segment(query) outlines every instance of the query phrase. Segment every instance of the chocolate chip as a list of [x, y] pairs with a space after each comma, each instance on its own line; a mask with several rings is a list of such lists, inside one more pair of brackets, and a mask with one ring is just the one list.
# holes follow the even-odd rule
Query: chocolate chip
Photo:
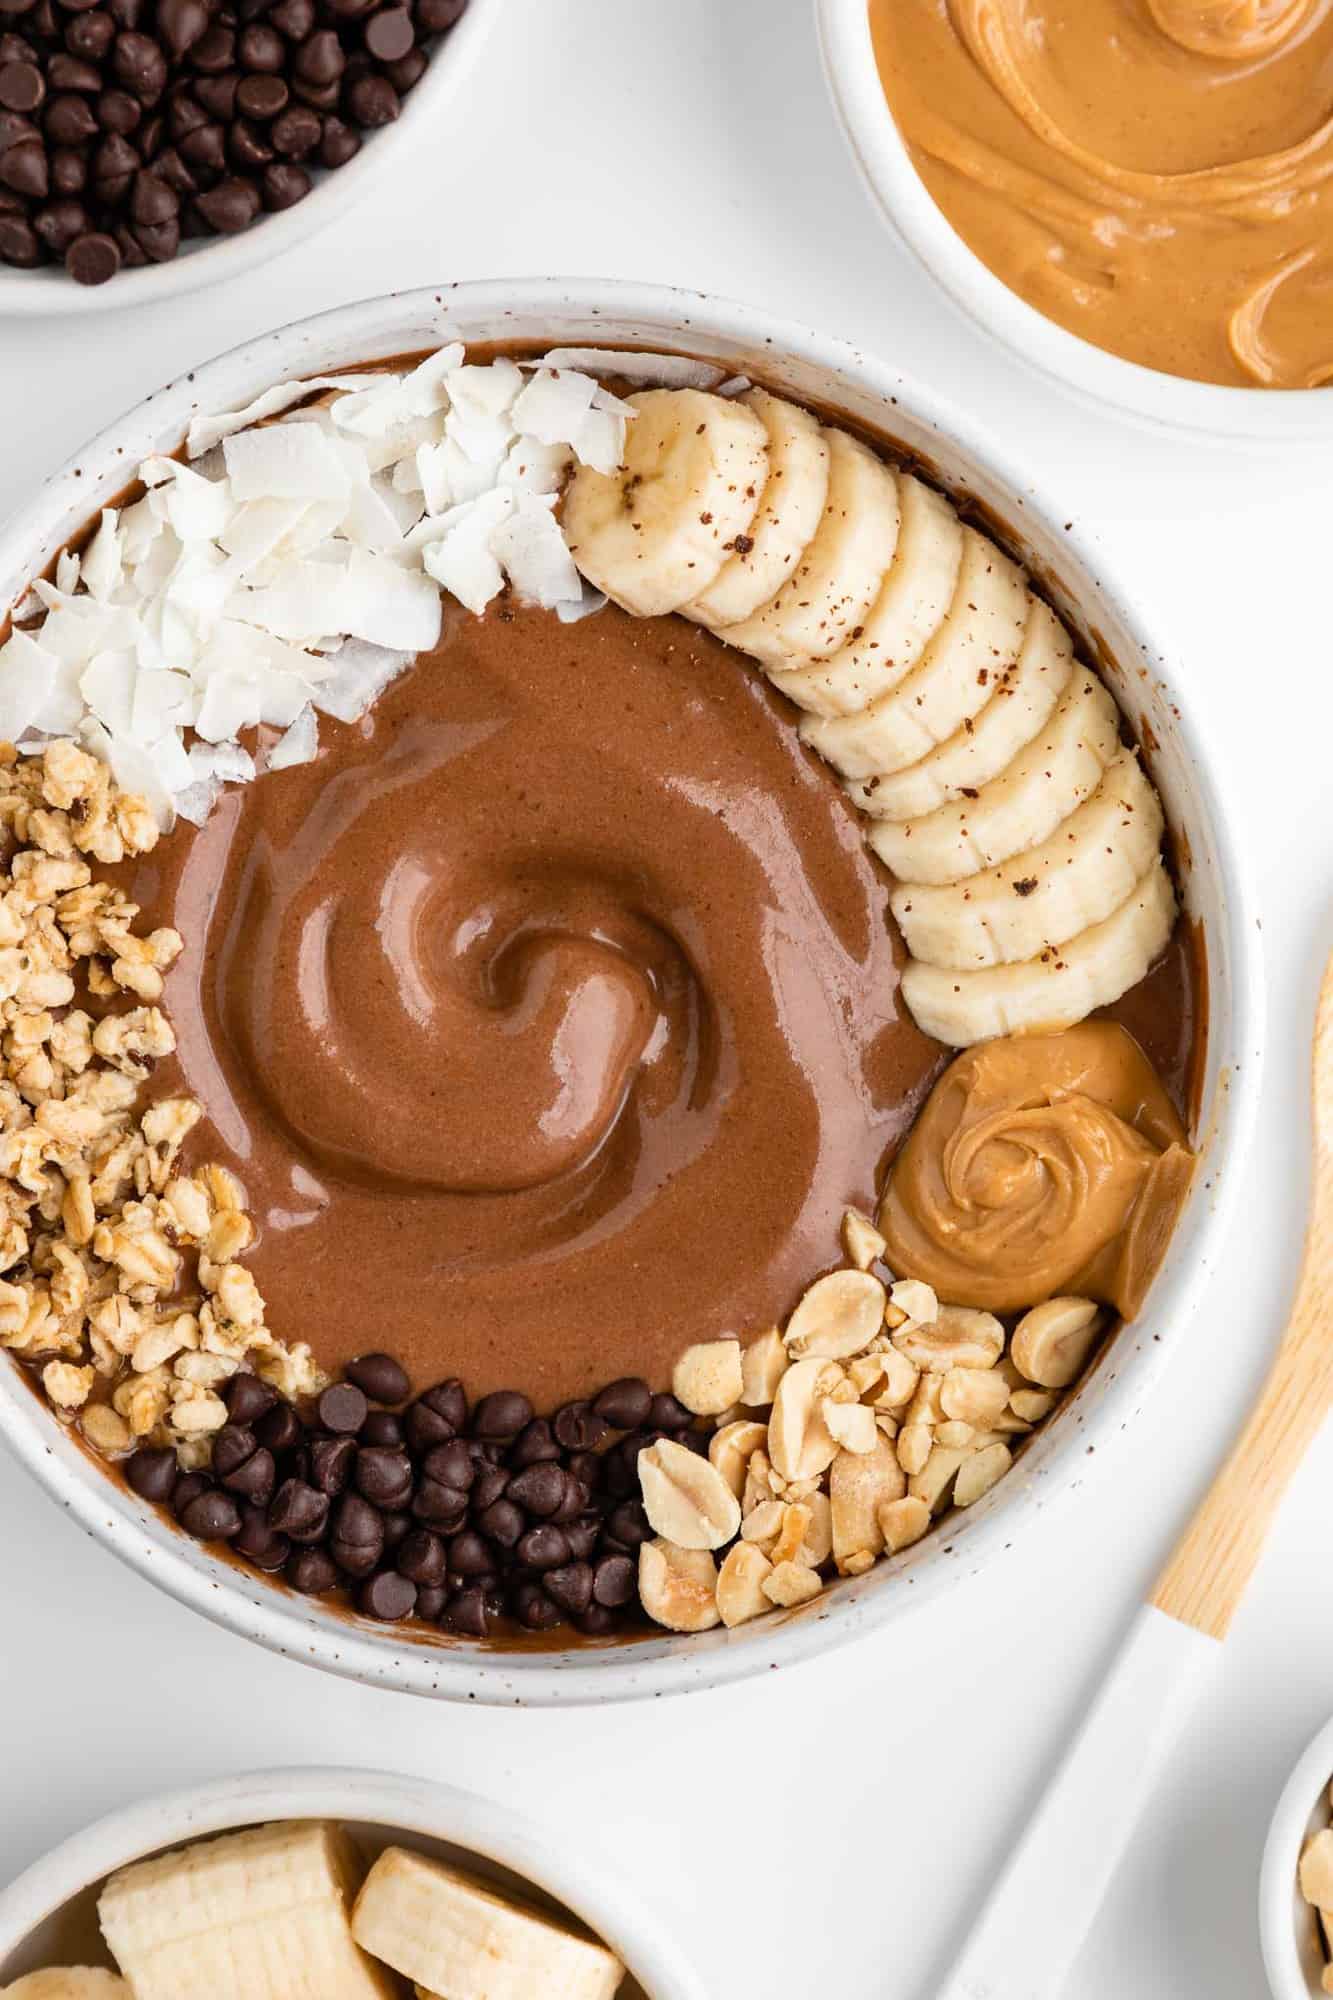
[[39, 141], [25, 140], [10, 147], [0, 154], [0, 181], [16, 193], [31, 198], [44, 198], [49, 188], [49, 168], [46, 153]]
[[413, 1484], [412, 1466], [406, 1452], [399, 1449], [379, 1447], [358, 1448], [355, 1464], [355, 1480], [358, 1489], [366, 1499], [381, 1507], [399, 1507], [410, 1497]]
[[401, 103], [397, 92], [386, 76], [370, 75], [356, 79], [347, 92], [347, 107], [355, 121], [364, 128], [375, 129], [396, 121], [400, 113]]
[[65, 92], [51, 98], [46, 107], [43, 122], [46, 135], [54, 145], [65, 146], [82, 145], [94, 137], [99, 129], [97, 117], [85, 97], [71, 92]]
[[71, 244], [65, 255], [66, 269], [75, 281], [87, 285], [97, 285], [108, 281], [120, 268], [121, 254], [113, 238], [102, 232], [91, 232]]
[[301, 1479], [289, 1477], [278, 1489], [269, 1512], [270, 1525], [277, 1531], [290, 1534], [294, 1541], [308, 1542], [317, 1539], [327, 1524], [330, 1507], [329, 1497]]
[[516, 1391], [498, 1391], [483, 1397], [474, 1408], [472, 1426], [475, 1437], [484, 1440], [507, 1441], [516, 1437], [534, 1415], [532, 1405], [526, 1396]]
[[271, 74], [275, 76], [283, 70], [287, 57], [287, 46], [280, 34], [270, 26], [260, 22], [254, 22], [242, 31], [237, 48], [237, 58], [242, 68], [250, 72]]
[[590, 1637], [606, 1637], [615, 1630], [618, 1622], [615, 1612], [595, 1603], [590, 1605], [587, 1611], [576, 1618], [575, 1623], [579, 1631]]
[[417, 1586], [409, 1579], [392, 1569], [381, 1572], [362, 1586], [357, 1599], [359, 1609], [369, 1617], [388, 1622], [398, 1621], [412, 1615], [417, 1599]]
[[125, 136], [136, 130], [142, 121], [142, 108], [138, 100], [125, 91], [107, 90], [97, 100], [96, 115], [100, 129], [109, 134]]
[[415, 32], [410, 12], [403, 6], [391, 6], [379, 10], [370, 17], [364, 31], [365, 46], [370, 55], [382, 62], [393, 62], [406, 55], [414, 46]]
[[132, 1490], [143, 1500], [164, 1504], [170, 1499], [178, 1477], [177, 1459], [173, 1447], [139, 1448], [125, 1463], [125, 1477]]
[[553, 1423], [554, 1433], [561, 1446], [570, 1451], [580, 1451], [594, 1449], [608, 1434], [609, 1426], [587, 1400], [579, 1400], [565, 1405], [557, 1411]]
[[231, 1473], [223, 1477], [223, 1483], [229, 1491], [240, 1495], [260, 1507], [267, 1507], [273, 1496], [277, 1481], [275, 1459], [267, 1449], [259, 1447]]
[[100, 63], [108, 53], [115, 38], [117, 24], [109, 13], [98, 10], [79, 14], [67, 23], [64, 34], [66, 48], [70, 54], [93, 63]]
[[586, 1611], [592, 1602], [593, 1570], [587, 1562], [579, 1561], [548, 1569], [542, 1579], [542, 1586], [548, 1597], [567, 1615], [575, 1616]]
[[444, 33], [453, 26], [466, 10], [467, 0], [415, 0], [415, 12], [417, 24], [421, 32], [430, 35]]
[[104, 81], [101, 71], [95, 64], [67, 53], [57, 52], [51, 56], [47, 64], [45, 83], [52, 91], [97, 94], [102, 90]]
[[402, 1446], [405, 1440], [402, 1422], [396, 1413], [385, 1410], [375, 1410], [368, 1414], [359, 1433], [360, 1442], [366, 1445], [387, 1446]]
[[616, 1430], [628, 1431], [642, 1426], [649, 1420], [653, 1399], [649, 1384], [640, 1378], [620, 1378], [606, 1386], [593, 1401], [592, 1407], [595, 1413]]
[[288, 1537], [276, 1533], [270, 1528], [265, 1508], [254, 1504], [243, 1504], [241, 1508], [241, 1527], [231, 1543], [233, 1548], [262, 1570], [272, 1573], [283, 1568], [290, 1555], [291, 1545]]
[[25, 61], [7, 63], [0, 67], [0, 105], [12, 111], [26, 114], [35, 110], [43, 103], [46, 93], [46, 85], [41, 72], [34, 63]]
[[380, 1565], [384, 1551], [382, 1541], [372, 1545], [348, 1543], [334, 1535], [327, 1544], [329, 1552], [343, 1574], [354, 1579], [361, 1579], [373, 1573]]
[[512, 1609], [520, 1624], [530, 1630], [549, 1630], [560, 1623], [561, 1613], [539, 1584], [532, 1581], [524, 1581], [515, 1588], [512, 1600]]
[[236, 59], [236, 36], [231, 29], [220, 22], [214, 22], [193, 46], [190, 53], [190, 65], [199, 73], [209, 76], [218, 75], [232, 68]]
[[321, 1393], [317, 1405], [319, 1419], [326, 1429], [335, 1434], [353, 1436], [359, 1431], [368, 1413], [368, 1406], [365, 1396], [355, 1385], [345, 1382], [332, 1385]]
[[160, 95], [167, 82], [167, 65], [161, 47], [146, 34], [129, 31], [118, 34], [112, 50], [112, 68], [117, 79], [130, 94], [144, 102], [153, 101]]
[[509, 1476], [502, 1468], [483, 1462], [478, 1468], [471, 1498], [474, 1510], [483, 1511], [504, 1494], [508, 1486]]
[[274, 119], [285, 109], [289, 100], [288, 86], [280, 77], [261, 74], [243, 76], [237, 87], [237, 110], [246, 117], [264, 122]]
[[448, 1568], [452, 1572], [468, 1578], [489, 1574], [494, 1568], [494, 1552], [480, 1534], [470, 1528], [453, 1535], [447, 1543]]
[[566, 1536], [558, 1526], [547, 1523], [529, 1530], [520, 1538], [515, 1551], [518, 1561], [527, 1568], [539, 1571], [562, 1566], [569, 1562], [571, 1553]]
[[174, 220], [179, 210], [179, 197], [175, 190], [153, 172], [144, 170], [136, 174], [131, 186], [130, 213], [134, 222], [154, 225]]
[[581, 1561], [591, 1556], [597, 1546], [601, 1532], [601, 1523], [596, 1516], [588, 1516], [562, 1524], [572, 1557]]
[[313, 1440], [310, 1447], [310, 1482], [320, 1491], [332, 1497], [342, 1494], [350, 1479], [356, 1450], [356, 1443], [349, 1436]]
[[418, 1620], [437, 1621], [445, 1610], [448, 1594], [444, 1585], [424, 1585], [418, 1587], [415, 1609], [415, 1615]]
[[419, 1585], [439, 1585], [445, 1580], [447, 1565], [445, 1544], [439, 1535], [428, 1530], [418, 1529], [409, 1534], [398, 1547], [395, 1558], [397, 1569]]
[[179, 1516], [183, 1529], [200, 1540], [229, 1540], [240, 1531], [241, 1514], [236, 1502], [228, 1495], [214, 1488], [200, 1493], [181, 1510]]
[[415, 1523], [411, 1515], [406, 1511], [391, 1509], [382, 1514], [386, 1551], [391, 1552], [414, 1530]]
[[40, 238], [55, 255], [62, 256], [77, 238], [89, 229], [89, 216], [82, 203], [72, 197], [46, 202], [33, 216], [33, 227]]
[[253, 1456], [257, 1448], [257, 1439], [251, 1430], [234, 1422], [228, 1422], [214, 1437], [212, 1455], [212, 1468], [217, 1478], [224, 1479]]
[[626, 1500], [616, 1507], [607, 1518], [608, 1532], [624, 1547], [630, 1549], [636, 1548], [653, 1537], [653, 1531], [648, 1521], [641, 1502], [636, 1500]]
[[488, 1625], [484, 1594], [480, 1586], [470, 1585], [459, 1590], [449, 1598], [444, 1618], [447, 1629], [461, 1636], [480, 1638], [486, 1637]]
[[287, 1452], [300, 1442], [303, 1433], [299, 1418], [291, 1406], [280, 1401], [254, 1424], [258, 1440], [277, 1454]]
[[160, 224], [133, 224], [133, 233], [137, 242], [152, 262], [164, 262], [174, 258], [179, 249], [181, 234], [179, 221], [174, 219]]
[[309, 1548], [298, 1551], [289, 1561], [286, 1571], [286, 1579], [293, 1589], [304, 1594], [321, 1595], [334, 1588], [338, 1580], [338, 1573], [332, 1558], [322, 1549]]
[[194, 82], [193, 93], [196, 99], [214, 118], [225, 122], [234, 116], [240, 79], [236, 72], [227, 69], [217, 75], [200, 75]]
[[406, 1402], [411, 1392], [411, 1384], [407, 1373], [393, 1356], [377, 1351], [357, 1357], [346, 1367], [345, 1374], [372, 1401], [387, 1405], [397, 1405]]
[[76, 149], [57, 148], [50, 154], [50, 181], [52, 194], [66, 197], [80, 194], [85, 190], [88, 180], [87, 162], [84, 154]]
[[220, 124], [207, 124], [191, 131], [179, 140], [179, 153], [194, 168], [204, 172], [222, 172], [226, 163], [226, 137], [224, 129]]
[[414, 48], [402, 57], [385, 65], [384, 73], [400, 96], [406, 96], [422, 78], [428, 66], [428, 57], [422, 48]]
[[560, 1464], [542, 1463], [531, 1465], [511, 1478], [508, 1488], [508, 1496], [530, 1514], [546, 1520], [558, 1511], [565, 1498], [567, 1480]]
[[308, 37], [314, 26], [316, 15], [314, 0], [279, 0], [279, 4], [270, 8], [268, 12], [268, 23], [291, 41], [302, 42]]
[[318, 115], [307, 107], [291, 106], [274, 121], [270, 131], [270, 139], [277, 153], [297, 161], [307, 156], [319, 144], [322, 128]]
[[166, 147], [155, 156], [154, 170], [179, 196], [198, 192], [198, 180], [175, 147]]
[[412, 1512], [419, 1519], [448, 1532], [461, 1525], [467, 1514], [468, 1496], [466, 1492], [424, 1476], [417, 1485], [412, 1504]]
[[550, 1423], [544, 1419], [533, 1419], [519, 1434], [509, 1454], [509, 1464], [517, 1469], [543, 1462], [559, 1461], [561, 1450], [554, 1437]]
[[210, 11], [204, 0], [158, 0], [156, 17], [158, 30], [173, 57], [179, 60], [198, 43], [209, 27], [211, 18]]
[[602, 1558], [596, 1565], [593, 1576], [593, 1597], [597, 1604], [608, 1609], [617, 1609], [629, 1603], [636, 1596], [637, 1582], [636, 1565], [629, 1556], [612, 1555]]
[[458, 1435], [467, 1423], [467, 1404], [461, 1383], [452, 1379], [436, 1385], [425, 1392], [407, 1411], [405, 1420], [408, 1439], [413, 1449], [423, 1452]]
[[[422, 1473], [443, 1484], [465, 1491], [472, 1487], [477, 1473], [477, 1467], [465, 1442], [460, 1439], [433, 1447], [425, 1456], [422, 1466]], [[504, 1491], [502, 1484], [498, 1491]]]
[[362, 144], [360, 134], [335, 116], [324, 121], [319, 158], [322, 165], [329, 169], [335, 169], [345, 164], [359, 152]]
[[648, 1426], [659, 1431], [674, 1433], [687, 1429], [692, 1422], [691, 1413], [670, 1393], [658, 1393], [652, 1397], [649, 1415], [646, 1421]]
[[382, 1547], [384, 1539], [384, 1523], [380, 1512], [356, 1492], [346, 1492], [331, 1513], [331, 1533], [339, 1540], [361, 1546]]
[[500, 1497], [475, 1516], [476, 1525], [487, 1538], [505, 1548], [513, 1548], [524, 1532], [526, 1524], [522, 1510], [507, 1498]]
[[252, 1425], [275, 1406], [278, 1400], [276, 1391], [256, 1375], [244, 1371], [231, 1377], [220, 1392], [232, 1423], [240, 1425]]

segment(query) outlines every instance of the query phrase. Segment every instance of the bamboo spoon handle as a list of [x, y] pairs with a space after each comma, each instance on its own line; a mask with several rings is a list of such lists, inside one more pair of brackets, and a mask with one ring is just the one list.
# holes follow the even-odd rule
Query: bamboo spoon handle
[[1221, 1648], [1287, 1486], [1333, 1400], [1333, 958], [1324, 973], [1314, 1039], [1314, 1170], [1310, 1218], [1295, 1302], [1267, 1383], [1236, 1443], [1166, 1565], [1063, 1762], [1014, 1848], [951, 1972], [930, 2000], [1052, 2000], [1062, 1988], [1166, 1757]]

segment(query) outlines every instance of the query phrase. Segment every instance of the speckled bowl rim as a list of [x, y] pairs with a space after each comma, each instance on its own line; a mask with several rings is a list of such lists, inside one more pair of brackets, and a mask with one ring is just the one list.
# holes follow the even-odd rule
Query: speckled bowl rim
[[834, 109], [854, 162], [881, 217], [958, 308], [973, 323], [1028, 366], [1103, 412], [1113, 409], [1156, 431], [1181, 430], [1218, 441], [1246, 441], [1271, 445], [1326, 444], [1333, 436], [1333, 389], [1277, 391], [1190, 381], [1124, 359], [1087, 341], [1046, 316], [1009, 287], [970, 248], [937, 205], [918, 172], [886, 100], [877, 71], [866, 0], [812, 0], [822, 62]]
[[266, 1821], [323, 1818], [377, 1825], [445, 1841], [513, 1872], [563, 1904], [616, 1952], [650, 2000], [707, 2000], [703, 1983], [663, 1924], [642, 1907], [609, 1858], [480, 1795], [457, 1787], [384, 1771], [317, 1767], [247, 1773], [151, 1797], [108, 1815], [54, 1848], [0, 1892], [0, 1971], [40, 1925], [119, 1867], [168, 1847]]
[[404, 100], [398, 120], [366, 134], [361, 150], [344, 167], [319, 173], [309, 195], [289, 209], [267, 215], [237, 234], [189, 240], [174, 260], [121, 271], [107, 284], [92, 287], [76, 284], [58, 265], [25, 271], [0, 266], [0, 319], [84, 317], [164, 302], [239, 276], [293, 249], [352, 208], [378, 183], [393, 162], [406, 178], [415, 167], [419, 176], [434, 172], [426, 135], [446, 130], [444, 112], [468, 83], [507, 0], [469, 0], [469, 7], [433, 55], [427, 71]]
[[1022, 1540], [1022, 1525], [1078, 1489], [1142, 1407], [1167, 1356], [1187, 1333], [1194, 1307], [1217, 1262], [1257, 1103], [1264, 1007], [1258, 928], [1243, 864], [1197, 709], [1126, 587], [1112, 582], [1105, 553], [974, 420], [885, 363], [793, 322], [693, 292], [594, 279], [505, 279], [417, 290], [342, 308], [246, 343], [151, 397], [74, 457], [0, 534], [0, 604], [6, 604], [146, 454], [176, 444], [193, 411], [238, 405], [275, 380], [386, 356], [447, 338], [517, 338], [691, 348], [892, 432], [954, 484], [1012, 525], [1016, 552], [1033, 566], [1100, 658], [1111, 644], [1107, 675], [1138, 728], [1157, 740], [1152, 768], [1192, 855], [1185, 900], [1204, 921], [1208, 941], [1210, 1034], [1200, 1166], [1193, 1195], [1139, 1319], [1120, 1334], [1090, 1379], [1027, 1449], [1019, 1467], [949, 1530], [860, 1578], [840, 1581], [810, 1605], [728, 1631], [534, 1651], [423, 1641], [343, 1616], [270, 1585], [182, 1536], [95, 1466], [9, 1365], [0, 1365], [0, 1431], [19, 1460], [93, 1537], [189, 1606], [280, 1653], [376, 1686], [496, 1705], [601, 1703], [720, 1685], [812, 1658], [945, 1592]]

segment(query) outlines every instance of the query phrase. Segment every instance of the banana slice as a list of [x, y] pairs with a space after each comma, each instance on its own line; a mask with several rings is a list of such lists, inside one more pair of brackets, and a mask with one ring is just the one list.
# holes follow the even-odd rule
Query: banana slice
[[955, 971], [910, 961], [904, 970], [901, 991], [914, 1019], [926, 1034], [960, 1049], [983, 1039], [1014, 1032], [1052, 1032], [1075, 1024], [1100, 1007], [1111, 1004], [1143, 978], [1169, 941], [1176, 914], [1174, 890], [1159, 856], [1118, 910], [1061, 948], [1050, 948], [1026, 962], [973, 971]]
[[34, 1971], [0, 1990], [0, 2000], [132, 2000], [129, 1987], [113, 1972], [101, 1968], [66, 1967]]
[[253, 2000], [253, 1996], [281, 1996], [281, 2000], [390, 2000], [396, 1989], [382, 1967], [373, 1964], [353, 1942], [346, 1903], [362, 1871], [346, 1833], [327, 1822], [290, 1822], [249, 1829], [131, 1865], [110, 1878], [98, 1901], [102, 1933], [136, 2000]]
[[1048, 946], [1057, 947], [1107, 918], [1129, 895], [1160, 845], [1164, 822], [1160, 802], [1133, 749], [1122, 751], [1112, 760], [1093, 795], [1039, 845], [1012, 856], [998, 868], [951, 885], [902, 885], [891, 896], [891, 906], [912, 956], [925, 963], [963, 971], [1024, 961]]
[[823, 663], [771, 674], [773, 685], [804, 710], [821, 716], [852, 715], [891, 692], [916, 665], [950, 609], [956, 589], [963, 552], [963, 528], [950, 502], [914, 477], [898, 474], [901, 523], [896, 554], [878, 598], [867, 614], [864, 629]]
[[357, 1900], [352, 1920], [354, 1934], [363, 1948], [413, 1982], [425, 2000], [534, 2000], [611, 2000], [626, 1970], [607, 1948], [568, 1929], [535, 1908], [504, 1899], [453, 1867], [400, 1848], [389, 1848], [374, 1863]]
[[828, 494], [830, 455], [827, 439], [815, 417], [801, 407], [755, 388], [739, 399], [762, 420], [767, 434], [768, 476], [757, 510], [741, 542], [748, 543], [731, 554], [708, 589], [682, 607], [684, 614], [712, 629], [724, 628], [752, 615], [779, 593], [814, 537], [823, 514]]
[[785, 670], [825, 658], [840, 649], [854, 628], [863, 623], [894, 558], [900, 527], [898, 481], [892, 470], [862, 443], [843, 432], [827, 428], [823, 433], [831, 455], [826, 505], [818, 527], [789, 580], [758, 612], [725, 628], [726, 641], [772, 669]]
[[1069, 686], [1073, 669], [1072, 646], [1067, 633], [1045, 604], [1034, 598], [1030, 602], [1022, 648], [1013, 669], [1002, 675], [990, 700], [975, 718], [926, 757], [895, 775], [881, 773], [847, 783], [846, 790], [858, 808], [872, 818], [897, 821], [922, 818], [952, 800], [970, 796], [1002, 772], [1047, 722]]
[[655, 389], [636, 393], [628, 399], [637, 412], [627, 427], [624, 465], [608, 475], [580, 466], [565, 495], [562, 520], [565, 537], [578, 569], [599, 589], [636, 616], [673, 613], [717, 578], [736, 541], [752, 524], [768, 477], [767, 432], [759, 417], [741, 402], [690, 389]]
[[1046, 730], [972, 798], [946, 804], [923, 818], [905, 821], [875, 820], [867, 834], [868, 844], [901, 882], [933, 884], [961, 881], [1041, 843], [1093, 793], [1119, 747], [1119, 713], [1108, 689], [1089, 671], [1079, 671]]
[[968, 527], [954, 598], [946, 619], [920, 663], [890, 695], [857, 715], [830, 718], [807, 717], [799, 729], [802, 739], [848, 777], [859, 778], [903, 770], [944, 742], [982, 710], [1019, 656], [1030, 604], [1022, 572], [992, 544]]

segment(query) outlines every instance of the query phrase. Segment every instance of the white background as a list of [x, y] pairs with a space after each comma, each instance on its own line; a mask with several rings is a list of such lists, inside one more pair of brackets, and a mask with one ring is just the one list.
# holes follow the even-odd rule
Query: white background
[[[1060, 496], [1061, 511], [1097, 525], [1178, 654], [1195, 711], [1210, 728], [1261, 899], [1271, 1014], [1261, 1133], [1247, 1166], [1229, 1256], [1151, 1412], [1115, 1450], [1090, 1461], [1086, 1486], [1058, 1521], [1041, 1521], [993, 1573], [905, 1623], [809, 1667], [723, 1692], [598, 1713], [465, 1712], [341, 1684], [215, 1631], [112, 1562], [0, 1455], [0, 1880], [98, 1813], [155, 1789], [268, 1762], [362, 1761], [450, 1777], [562, 1822], [567, 1840], [606, 1839], [694, 1950], [717, 1996], [923, 1996], [1253, 1391], [1284, 1317], [1306, 1196], [1307, 1039], [1318, 970], [1330, 941], [1333, 721], [1328, 635], [1329, 473], [1314, 450], [1279, 457], [1150, 438], [1066, 401], [969, 330], [884, 234], [854, 177], [825, 99], [805, 0], [510, 0], [467, 101], [354, 213], [285, 261], [156, 312], [0, 327], [0, 505], [7, 513], [110, 416], [214, 351], [306, 313], [383, 290], [451, 278], [574, 271], [678, 282], [747, 299], [857, 341], [978, 411]], [[1223, 1675], [1181, 1744], [1072, 1984], [1083, 2000], [1255, 2000], [1263, 1988], [1254, 1914], [1257, 1868], [1268, 1815], [1294, 1756], [1333, 1707], [1332, 1438], [1327, 1434], [1297, 1483], [1228, 1648]]]

